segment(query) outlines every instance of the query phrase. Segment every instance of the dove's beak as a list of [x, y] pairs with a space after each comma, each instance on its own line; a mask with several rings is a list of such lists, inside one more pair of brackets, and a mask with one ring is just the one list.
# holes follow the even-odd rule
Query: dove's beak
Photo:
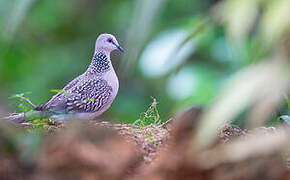
[[124, 52], [124, 49], [119, 45], [113, 42], [113, 43], [116, 47], [116, 48], [122, 52]]

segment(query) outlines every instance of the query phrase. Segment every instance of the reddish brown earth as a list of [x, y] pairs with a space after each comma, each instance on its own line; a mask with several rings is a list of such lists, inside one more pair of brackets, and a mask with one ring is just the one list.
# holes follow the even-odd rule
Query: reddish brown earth
[[[265, 155], [256, 155], [233, 162], [229, 161], [222, 161], [218, 163], [214, 163], [214, 159], [220, 155], [215, 149], [226, 144], [229, 144], [237, 138], [246, 138], [251, 136], [251, 132], [229, 125], [222, 127], [214, 145], [205, 150], [199, 150], [195, 148], [192, 142], [192, 135], [195, 130], [200, 111], [192, 110], [185, 113], [176, 120], [169, 123], [166, 127], [160, 126], [148, 126], [144, 128], [125, 124], [112, 124], [107, 122], [74, 124], [66, 125], [51, 126], [49, 130], [43, 138], [43, 140], [29, 163], [23, 161], [21, 155], [21, 150], [18, 152], [12, 152], [4, 146], [0, 146], [0, 179], [77, 179], [91, 180], [96, 179], [120, 180], [124, 179], [137, 180], [148, 180], [206, 179], [290, 179], [290, 174], [286, 167], [285, 158], [280, 152], [274, 151]], [[16, 129], [12, 128], [6, 133], [0, 133], [0, 145], [7, 144], [7, 134], [15, 133]], [[275, 132], [276, 128], [260, 128], [265, 134]], [[203, 156], [206, 152], [209, 156]]]

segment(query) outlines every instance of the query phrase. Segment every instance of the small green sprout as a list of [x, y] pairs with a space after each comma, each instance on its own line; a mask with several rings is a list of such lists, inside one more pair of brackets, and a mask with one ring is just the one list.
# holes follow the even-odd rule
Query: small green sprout
[[146, 128], [146, 126], [155, 125], [160, 125], [161, 121], [158, 109], [157, 110], [157, 105], [158, 103], [155, 98], [152, 97], [153, 101], [149, 107], [146, 111], [140, 114], [140, 118], [135, 121], [132, 125], [132, 127], [139, 125], [140, 126], [142, 130], [141, 133], [145, 135], [145, 138], [152, 142], [153, 142], [154, 145], [157, 146], [157, 142], [155, 136], [155, 134], [148, 128]]
[[[30, 94], [30, 92], [25, 92], [27, 93], [21, 93], [10, 96], [9, 99], [17, 99], [19, 102], [20, 103], [16, 106], [21, 110], [19, 111], [26, 112], [32, 109], [32, 108], [34, 109], [36, 107], [27, 96], [27, 94]], [[26, 106], [27, 103], [30, 107]], [[25, 103], [26, 101], [26, 105]]]

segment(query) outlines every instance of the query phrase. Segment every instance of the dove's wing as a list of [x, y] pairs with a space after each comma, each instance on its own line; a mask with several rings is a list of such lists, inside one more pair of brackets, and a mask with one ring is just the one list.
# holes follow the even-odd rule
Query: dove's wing
[[101, 110], [106, 104], [111, 96], [112, 92], [112, 87], [107, 84], [109, 83], [103, 79], [99, 78], [97, 79], [93, 79], [81, 82], [82, 81], [73, 81], [64, 88], [64, 92], [60, 92], [54, 96], [45, 104], [38, 110], [41, 110], [53, 112], [68, 113], [95, 112]]

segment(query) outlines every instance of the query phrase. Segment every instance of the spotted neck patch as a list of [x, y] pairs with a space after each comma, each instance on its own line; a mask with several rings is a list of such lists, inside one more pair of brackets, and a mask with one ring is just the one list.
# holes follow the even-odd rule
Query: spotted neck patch
[[89, 69], [91, 73], [102, 73], [107, 72], [110, 68], [110, 63], [107, 56], [102, 52], [96, 52], [94, 56], [91, 64]]

